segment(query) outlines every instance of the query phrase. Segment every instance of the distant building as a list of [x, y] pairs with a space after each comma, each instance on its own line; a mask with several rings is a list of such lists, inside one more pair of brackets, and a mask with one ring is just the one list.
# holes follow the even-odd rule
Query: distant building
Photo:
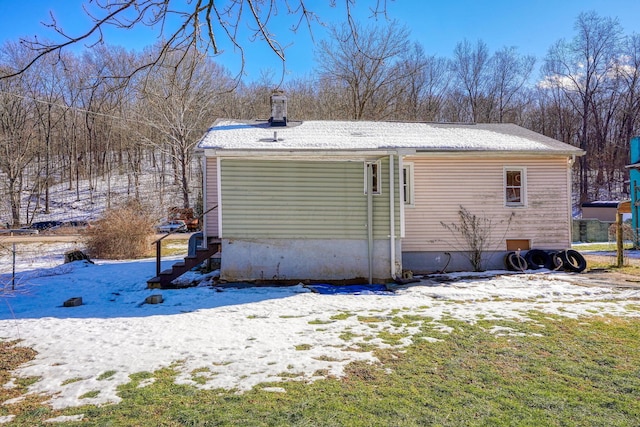
[[620, 203], [620, 201], [596, 201], [594, 202], [586, 202], [581, 204], [582, 212], [582, 219], [595, 219], [606, 222], [615, 222], [617, 210]]

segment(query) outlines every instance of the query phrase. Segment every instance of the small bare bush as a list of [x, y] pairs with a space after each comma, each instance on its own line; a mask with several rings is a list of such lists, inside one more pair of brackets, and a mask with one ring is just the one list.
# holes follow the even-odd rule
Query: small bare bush
[[[483, 262], [483, 254], [502, 242], [516, 213], [511, 212], [508, 218], [504, 220], [495, 221], [491, 218], [478, 216], [470, 212], [462, 206], [459, 207], [459, 223], [440, 223], [444, 228], [451, 232], [454, 237], [454, 247], [464, 253], [471, 264], [475, 272], [484, 271]], [[495, 234], [496, 228], [506, 222], [506, 227], [504, 234], [501, 238], [497, 238]]]
[[[623, 223], [622, 225], [623, 241], [636, 241], [636, 237], [633, 229], [629, 223]], [[617, 225], [614, 223], [609, 226], [608, 233], [608, 237], [610, 242], [615, 242], [617, 238], [616, 234], [617, 232]]]
[[151, 241], [154, 234], [154, 221], [148, 210], [138, 202], [132, 201], [120, 207], [109, 210], [105, 213], [102, 219], [98, 221], [86, 230], [86, 247], [91, 257], [105, 259], [130, 259], [148, 256], [151, 245]]

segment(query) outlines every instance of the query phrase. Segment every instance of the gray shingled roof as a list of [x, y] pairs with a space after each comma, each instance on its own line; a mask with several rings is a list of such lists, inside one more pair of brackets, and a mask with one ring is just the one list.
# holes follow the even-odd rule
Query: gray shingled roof
[[277, 151], [287, 150], [301, 151], [312, 150], [347, 151], [391, 150], [405, 148], [419, 151], [447, 152], [470, 151], [487, 151], [580, 155], [584, 152], [577, 148], [513, 124], [457, 124], [351, 121], [315, 121], [291, 122], [285, 127], [271, 127], [267, 121], [246, 121], [219, 119], [208, 131], [198, 144], [198, 148], [221, 150], [246, 151]]

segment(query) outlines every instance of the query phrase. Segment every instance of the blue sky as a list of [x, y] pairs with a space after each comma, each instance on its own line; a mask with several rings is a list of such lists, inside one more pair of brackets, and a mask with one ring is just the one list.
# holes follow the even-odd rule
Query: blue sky
[[[388, 16], [407, 26], [411, 33], [411, 39], [422, 43], [426, 53], [450, 58], [456, 44], [466, 38], [473, 42], [481, 38], [492, 52], [506, 46], [515, 46], [521, 54], [531, 54], [541, 60], [551, 45], [560, 38], [572, 38], [576, 16], [581, 12], [593, 10], [602, 16], [617, 18], [626, 34], [640, 31], [640, 1], [635, 0], [387, 0]], [[49, 11], [53, 11], [59, 23], [73, 35], [89, 27], [90, 21], [84, 14], [81, 0], [31, 0], [21, 4], [14, 0], [0, 0], [0, 14], [2, 21], [0, 28], [0, 44], [23, 36], [56, 37], [52, 31], [42, 26], [42, 21], [49, 21]], [[276, 32], [286, 46], [288, 77], [310, 74], [314, 68], [314, 46], [306, 28], [301, 28], [296, 35], [289, 30], [290, 20]], [[258, 79], [263, 72], [279, 74], [282, 65], [263, 43], [246, 41], [247, 78]], [[136, 50], [157, 41], [158, 33], [149, 29], [134, 31], [106, 31], [105, 38], [108, 43]], [[342, 0], [338, 0], [336, 8], [328, 8], [329, 0], [314, 0], [306, 5], [315, 8], [327, 24], [338, 23], [345, 17]], [[371, 22], [369, 8], [376, 0], [357, 0], [354, 10], [358, 22]], [[230, 46], [223, 46], [225, 52], [216, 59], [233, 72], [237, 71], [239, 63]], [[314, 26], [313, 35], [316, 40], [325, 36], [323, 26]]]

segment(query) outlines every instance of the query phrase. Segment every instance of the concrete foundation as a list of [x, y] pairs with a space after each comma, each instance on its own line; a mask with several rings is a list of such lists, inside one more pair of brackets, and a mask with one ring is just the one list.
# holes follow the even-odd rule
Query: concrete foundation
[[[339, 281], [356, 280], [367, 281], [369, 276], [368, 245], [366, 240], [304, 239], [266, 239], [246, 240], [222, 239], [221, 279], [228, 281]], [[384, 282], [391, 279], [390, 240], [375, 240], [373, 246], [373, 269], [372, 273], [374, 282]], [[400, 241], [396, 245], [396, 261], [393, 265], [401, 265]]]
[[[415, 274], [435, 273], [443, 271], [447, 272], [466, 271], [473, 271], [473, 267], [466, 254], [462, 252], [402, 252], [403, 266], [404, 271], [410, 270]], [[507, 251], [493, 251], [484, 253], [482, 263], [484, 270], [502, 270], [506, 269], [504, 261]]]

